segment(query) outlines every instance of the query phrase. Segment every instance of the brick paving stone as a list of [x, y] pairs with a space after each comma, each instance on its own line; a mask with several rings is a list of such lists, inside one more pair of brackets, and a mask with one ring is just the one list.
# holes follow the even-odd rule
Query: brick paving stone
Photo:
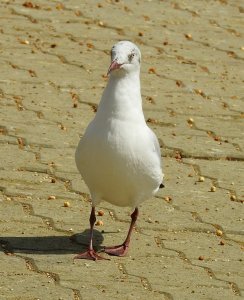
[[[0, 52], [1, 73], [0, 81], [0, 224], [0, 300], [43, 300], [128, 299], [202, 300], [242, 299], [244, 294], [243, 249], [244, 178], [243, 173], [243, 116], [244, 112], [243, 97], [243, 3], [239, 0], [213, 1], [81, 1], [16, 1], [1, 1]], [[126, 257], [94, 262], [73, 259], [76, 254], [84, 250], [88, 241], [90, 204], [89, 190], [76, 169], [74, 158], [75, 148], [87, 125], [94, 116], [103, 90], [107, 81], [106, 75], [111, 45], [124, 38], [137, 43], [142, 52], [141, 81], [144, 112], [148, 124], [156, 133], [161, 144], [166, 187], [140, 207], [140, 216], [133, 234], [130, 252]], [[129, 226], [131, 210], [102, 203], [99, 207], [105, 214], [97, 217], [104, 225], [95, 227], [95, 248], [101, 250], [102, 246], [120, 243], [124, 238]], [[63, 202], [70, 202], [66, 208]]]

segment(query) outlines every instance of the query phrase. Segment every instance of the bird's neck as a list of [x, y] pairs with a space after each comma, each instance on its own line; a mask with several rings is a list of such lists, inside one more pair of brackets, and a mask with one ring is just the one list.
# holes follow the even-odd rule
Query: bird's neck
[[124, 76], [120, 76], [116, 74], [112, 74], [109, 79], [108, 83], [104, 91], [97, 113], [102, 115], [107, 119], [111, 118], [115, 119], [126, 120], [144, 121], [144, 117], [142, 109], [142, 104], [140, 86], [140, 82], [139, 71], [125, 74]]

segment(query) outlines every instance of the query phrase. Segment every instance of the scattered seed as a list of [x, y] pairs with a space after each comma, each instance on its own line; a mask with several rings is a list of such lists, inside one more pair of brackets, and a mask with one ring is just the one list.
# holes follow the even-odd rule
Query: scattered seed
[[99, 220], [98, 220], [95, 225], [98, 226], [103, 226], [104, 225], [103, 221]]
[[190, 118], [187, 120], [188, 124], [192, 126], [194, 123], [194, 119], [192, 118]]
[[200, 255], [198, 259], [200, 260], [204, 260], [205, 259], [204, 256], [201, 255], [201, 257]]
[[231, 194], [233, 195], [230, 195], [230, 199], [231, 201], [235, 201], [237, 199], [235, 195]]
[[180, 80], [176, 80], [176, 85], [179, 87], [185, 87], [185, 84]]
[[68, 129], [62, 124], [59, 125], [59, 126], [61, 130], [62, 130], [66, 131]]
[[65, 201], [63, 206], [66, 207], [70, 207], [70, 202], [66, 201]]
[[219, 244], [220, 245], [225, 245], [225, 242], [221, 240]]
[[152, 67], [148, 69], [148, 73], [151, 74], [156, 74], [156, 69]]
[[35, 4], [34, 4], [31, 2], [25, 1], [27, 2], [25, 2], [21, 5], [27, 8], [33, 8], [38, 9], [41, 7], [39, 5]]
[[155, 102], [153, 98], [154, 97], [148, 96], [147, 95], [146, 99], [149, 103], [154, 104], [155, 104]]
[[206, 96], [204, 92], [200, 89], [194, 89], [194, 92], [199, 95], [205, 98]]
[[97, 213], [98, 216], [103, 216], [104, 215], [104, 211], [103, 210], [99, 210]]
[[214, 140], [217, 141], [221, 141], [221, 137], [217, 136], [214, 136]]
[[83, 15], [82, 14], [80, 10], [76, 10], [75, 13], [75, 15], [79, 17], [79, 16]]
[[79, 95], [71, 91], [70, 93], [71, 97], [74, 102], [78, 101], [79, 96], [78, 98], [78, 96]]
[[200, 67], [204, 72], [209, 73], [210, 73], [209, 69], [208, 68], [204, 66], [200, 66]]
[[7, 132], [6, 128], [0, 128], [0, 135], [6, 135], [7, 133]]
[[150, 17], [146, 15], [143, 15], [144, 20], [146, 21], [150, 21]]
[[148, 118], [146, 122], [154, 124], [158, 124], [160, 122], [157, 120], [152, 118]]
[[93, 49], [94, 47], [95, 46], [91, 43], [88, 43], [86, 44], [89, 49]]
[[56, 166], [55, 165], [55, 163], [53, 162], [49, 162], [48, 165], [52, 167]]
[[215, 186], [211, 186], [211, 187], [210, 191], [213, 192], [217, 191], [216, 190], [216, 187]]
[[37, 77], [37, 75], [35, 71], [33, 70], [28, 70], [28, 71], [32, 78], [33, 77]]
[[167, 203], [168, 201], [168, 203], [172, 201], [172, 197], [170, 196], [166, 196], [163, 198]]
[[200, 176], [198, 180], [200, 182], [204, 182], [205, 181], [205, 177], [204, 176]]
[[19, 41], [22, 45], [23, 44], [29, 45], [31, 43], [27, 40], [23, 40], [19, 39]]
[[230, 57], [237, 58], [237, 56], [235, 52], [233, 51], [227, 51], [227, 55]]
[[90, 105], [91, 109], [92, 107], [93, 112], [97, 112], [97, 105], [95, 103], [94, 105]]
[[56, 6], [56, 9], [59, 10], [63, 10], [65, 7], [62, 3], [58, 3]]
[[218, 236], [222, 236], [223, 234], [223, 232], [222, 231], [218, 229], [217, 231], [216, 229], [216, 235]]
[[20, 150], [21, 148], [22, 150], [25, 145], [25, 143], [23, 139], [21, 138], [19, 138], [17, 139]]
[[167, 196], [163, 197], [164, 200], [169, 203], [172, 199], [170, 196]]
[[55, 200], [56, 198], [57, 197], [53, 195], [49, 195], [51, 196], [48, 196], [48, 200]]
[[190, 34], [185, 34], [185, 36], [188, 40], [192, 40], [192, 35]]
[[180, 152], [178, 150], [175, 154], [175, 158], [177, 161], [181, 161], [182, 160], [182, 156]]

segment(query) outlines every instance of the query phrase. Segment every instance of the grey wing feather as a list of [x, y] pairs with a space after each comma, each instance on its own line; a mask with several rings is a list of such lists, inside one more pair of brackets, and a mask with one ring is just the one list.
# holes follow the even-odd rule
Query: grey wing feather
[[161, 161], [161, 155], [160, 146], [157, 138], [153, 131], [151, 131], [154, 145], [155, 150], [158, 155], [158, 156]]
[[[160, 147], [157, 137], [152, 130], [152, 136], [154, 145], [154, 149], [157, 154], [159, 161], [161, 169], [162, 167], [161, 154]], [[159, 184], [159, 188], [164, 188], [163, 179], [164, 176], [162, 172], [162, 181], [160, 185]]]

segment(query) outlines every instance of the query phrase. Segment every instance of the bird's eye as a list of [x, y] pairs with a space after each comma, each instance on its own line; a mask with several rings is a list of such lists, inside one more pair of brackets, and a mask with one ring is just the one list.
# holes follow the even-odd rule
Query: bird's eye
[[130, 63], [135, 55], [135, 53], [132, 53], [128, 55], [128, 59]]

